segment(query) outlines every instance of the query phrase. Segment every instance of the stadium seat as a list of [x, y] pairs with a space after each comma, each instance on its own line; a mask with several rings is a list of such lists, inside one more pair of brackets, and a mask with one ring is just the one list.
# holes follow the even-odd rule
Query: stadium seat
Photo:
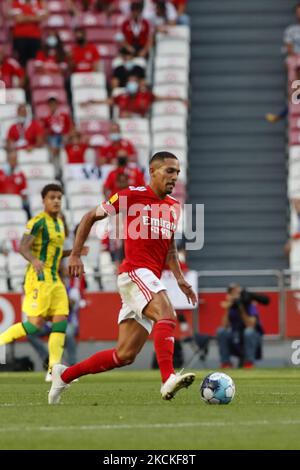
[[94, 269], [98, 269], [98, 261], [101, 248], [101, 243], [99, 239], [93, 237], [89, 237], [86, 243], [87, 246], [89, 246], [89, 252], [87, 256], [88, 257], [85, 257], [83, 261], [87, 261], [88, 265], [92, 267]]
[[49, 88], [53, 89], [60, 88], [64, 88], [64, 81], [62, 75], [58, 74], [34, 74], [30, 79], [30, 85], [33, 90], [37, 88], [41, 89], [42, 88]]
[[26, 225], [27, 221], [27, 213], [22, 209], [18, 209], [10, 210], [12, 209], [7, 209], [5, 210], [0, 210], [0, 225], [7, 225], [7, 224], [11, 225], [18, 224], [22, 224]]
[[6, 162], [7, 158], [7, 153], [5, 149], [4, 148], [0, 148], [0, 165], [2, 165]]
[[135, 118], [125, 119], [121, 118], [123, 119], [118, 119], [118, 123], [120, 126], [122, 132], [129, 133], [142, 133], [146, 134], [150, 132], [149, 124], [149, 120], [145, 118]]
[[171, 115], [167, 116], [161, 116], [153, 117], [151, 121], [151, 126], [153, 134], [154, 133], [167, 131], [171, 130], [172, 131], [186, 132], [186, 119], [184, 116], [180, 115], [178, 116], [174, 115]]
[[189, 58], [188, 56], [176, 55], [169, 55], [167, 56], [156, 56], [154, 60], [155, 68], [155, 70], [162, 69], [169, 69], [167, 70], [176, 69], [183, 69], [188, 72], [189, 70]]
[[181, 148], [186, 149], [187, 147], [187, 142], [186, 135], [185, 133], [175, 132], [170, 131], [168, 132], [163, 132], [157, 133], [153, 135], [153, 147], [157, 147], [168, 148], [166, 147]]
[[108, 136], [108, 135], [110, 131], [111, 124], [109, 120], [92, 120], [90, 121], [81, 121], [79, 124], [79, 128], [82, 133], [86, 135], [102, 134], [103, 135]]
[[72, 27], [72, 20], [70, 15], [68, 14], [53, 14], [48, 17], [48, 18], [43, 26], [47, 29], [62, 29], [60, 28], [71, 29]]
[[73, 210], [82, 209], [90, 210], [96, 206], [99, 205], [100, 197], [99, 199], [99, 194], [82, 194], [80, 195], [72, 195], [74, 196], [68, 198], [69, 209], [70, 208], [73, 212]]
[[21, 240], [22, 237], [24, 233], [25, 228], [23, 224], [10, 224], [6, 225], [0, 226], [0, 241], [13, 240]]
[[88, 12], [84, 12], [78, 16], [78, 26], [88, 30], [88, 28], [99, 28], [99, 29], [106, 26], [107, 24], [107, 15], [105, 14]]
[[18, 163], [19, 165], [28, 164], [44, 164], [49, 162], [49, 152], [47, 148], [41, 148], [37, 149], [34, 149], [30, 151], [28, 151], [24, 149], [19, 150], [18, 153]]
[[25, 104], [26, 102], [26, 98], [24, 89], [20, 88], [11, 88], [6, 90], [6, 103], [12, 104], [10, 103], [19, 104]]
[[144, 133], [126, 132], [122, 132], [122, 137], [126, 139], [130, 140], [135, 147], [145, 147], [149, 148], [150, 146], [150, 134], [148, 133]]
[[47, 2], [47, 7], [50, 14], [60, 14], [58, 15], [67, 14], [69, 11], [69, 7], [66, 1], [60, 0], [51, 0]]
[[71, 180], [65, 182], [65, 186], [66, 192], [69, 198], [74, 195], [102, 195], [103, 189], [103, 184], [102, 180]]
[[178, 25], [174, 26], [169, 26], [167, 32], [168, 33], [157, 33], [155, 37], [157, 43], [163, 41], [170, 41], [174, 39], [177, 40], [182, 40], [188, 42], [190, 41], [191, 36], [191, 32], [189, 26], [185, 25]]
[[28, 187], [27, 189], [28, 195], [40, 194], [40, 193], [44, 187], [45, 186], [52, 183], [60, 185], [62, 184], [58, 181], [50, 178], [35, 178], [28, 181]]
[[105, 74], [100, 72], [95, 73], [89, 72], [91, 73], [73, 73], [71, 76], [71, 85], [72, 89], [77, 88], [86, 88], [90, 87], [101, 88], [105, 88], [106, 86], [106, 79]]
[[188, 85], [188, 74], [186, 70], [182, 69], [178, 69], [172, 68], [174, 69], [157, 69], [154, 74], [154, 85], [169, 84], [182, 84], [186, 86]]
[[168, 97], [176, 98], [186, 100], [188, 97], [188, 88], [186, 85], [182, 84], [166, 84], [164, 85], [155, 85], [153, 91], [156, 96], [163, 97], [167, 96]]
[[118, 30], [117, 28], [87, 28], [86, 33], [87, 41], [91, 43], [97, 44], [98, 42], [99, 44], [106, 43], [115, 43], [115, 37]]
[[12, 103], [10, 104], [0, 104], [0, 121], [5, 120], [16, 119], [17, 115], [18, 104]]
[[58, 33], [60, 38], [64, 45], [64, 47], [66, 47], [74, 44], [75, 40], [75, 38], [74, 31], [70, 29], [59, 29]]
[[82, 106], [78, 104], [74, 104], [74, 113], [76, 122], [78, 123], [83, 120], [83, 121], [87, 121], [95, 119], [104, 120], [109, 120], [110, 116], [110, 111], [109, 106], [105, 104], [101, 105], [93, 105], [93, 104], [85, 106]]
[[97, 47], [99, 53], [102, 60], [105, 59], [110, 59], [112, 60], [116, 56], [118, 52], [118, 48], [117, 44], [112, 43], [108, 43], [106, 44], [98, 44]]
[[[41, 88], [43, 89], [36, 89], [32, 91], [32, 101], [35, 107], [36, 106], [40, 104], [45, 104], [50, 97], [54, 97], [62, 104], [67, 104], [67, 97], [65, 89], [45, 89]], [[48, 110], [48, 115], [49, 113], [49, 108]]]
[[175, 55], [176, 56], [183, 56], [189, 58], [190, 54], [190, 47], [188, 42], [180, 39], [166, 39], [163, 41], [159, 41], [157, 45], [156, 46], [156, 56], [158, 57]]
[[89, 146], [97, 148], [106, 145], [107, 141], [107, 138], [101, 134], [96, 134], [89, 137]]
[[0, 255], [0, 293], [4, 293], [8, 291], [7, 278], [7, 273], [6, 269], [7, 259], [5, 255], [1, 254]]
[[0, 210], [18, 210], [22, 209], [22, 197], [18, 195], [12, 194], [0, 194]]
[[88, 87], [84, 88], [76, 88], [72, 89], [73, 103], [77, 104], [86, 103], [90, 101], [99, 101], [106, 100], [107, 98], [107, 91], [105, 88], [93, 87]]
[[52, 179], [55, 177], [55, 170], [54, 165], [53, 165], [49, 163], [44, 164], [40, 164], [36, 163], [38, 164], [26, 164], [20, 165], [21, 172], [22, 171], [23, 171], [27, 179], [45, 178]]

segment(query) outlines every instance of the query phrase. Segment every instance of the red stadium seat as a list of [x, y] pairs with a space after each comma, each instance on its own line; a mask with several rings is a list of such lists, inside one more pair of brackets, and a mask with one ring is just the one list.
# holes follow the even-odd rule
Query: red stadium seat
[[115, 36], [118, 30], [117, 28], [88, 28], [86, 31], [87, 41], [93, 43], [115, 43]]
[[34, 74], [36, 75], [31, 75], [30, 82], [30, 84], [32, 89], [41, 88], [50, 88], [54, 89], [59, 88], [64, 88], [64, 81], [62, 75], [58, 74]]
[[49, 98], [53, 96], [56, 97], [61, 104], [67, 104], [67, 98], [66, 91], [63, 89], [37, 89], [33, 91], [32, 96], [32, 101], [34, 105], [35, 106], [39, 104], [46, 103]]
[[44, 24], [44, 28], [53, 29], [57, 30], [58, 29], [65, 29], [63, 28], [71, 29], [72, 27], [72, 19], [70, 15], [68, 14], [53, 14], [55, 15], [50, 15]]
[[294, 115], [299, 116], [300, 114], [300, 104], [290, 104], [289, 107], [289, 112], [290, 116], [296, 116]]
[[90, 28], [94, 28], [103, 27], [107, 25], [107, 16], [104, 14], [98, 13], [86, 12], [81, 14], [78, 18], [78, 26], [86, 29]]
[[289, 145], [300, 145], [300, 131], [296, 131], [298, 130], [294, 131], [291, 131], [289, 134]]
[[52, 14], [68, 14], [69, 10], [68, 6], [66, 2], [61, 0], [51, 0], [47, 2], [47, 7], [51, 15]]
[[300, 130], [300, 117], [292, 117], [290, 120], [290, 129], [295, 130], [295, 129]]
[[97, 48], [100, 55], [102, 59], [105, 58], [105, 59], [109, 58], [112, 59], [116, 57], [118, 52], [118, 49], [117, 44], [111, 43], [107, 43], [109, 44], [101, 44], [97, 45]]

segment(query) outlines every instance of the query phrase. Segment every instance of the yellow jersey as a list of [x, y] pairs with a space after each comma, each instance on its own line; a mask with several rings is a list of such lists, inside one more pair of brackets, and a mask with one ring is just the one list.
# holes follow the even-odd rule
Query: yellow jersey
[[41, 213], [29, 220], [26, 226], [25, 235], [30, 235], [34, 236], [34, 241], [31, 250], [34, 256], [44, 263], [44, 271], [37, 276], [31, 264], [27, 267], [25, 283], [37, 281], [46, 281], [55, 282], [59, 280], [58, 270], [63, 251], [63, 247], [65, 238], [65, 234], [63, 222], [60, 218], [55, 219], [45, 212], [41, 212]]

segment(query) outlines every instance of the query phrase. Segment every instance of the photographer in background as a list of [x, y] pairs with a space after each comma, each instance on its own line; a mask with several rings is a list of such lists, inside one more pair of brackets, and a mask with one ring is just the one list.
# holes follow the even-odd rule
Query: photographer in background
[[237, 284], [233, 284], [228, 287], [228, 292], [225, 300], [221, 304], [225, 311], [222, 327], [217, 330], [217, 337], [222, 368], [233, 368], [230, 358], [231, 355], [239, 357], [239, 366], [246, 368], [250, 368], [254, 367], [254, 361], [261, 358], [262, 337], [264, 333], [262, 326], [259, 319], [259, 315], [256, 303], [267, 305], [270, 299], [265, 295], [250, 293]]

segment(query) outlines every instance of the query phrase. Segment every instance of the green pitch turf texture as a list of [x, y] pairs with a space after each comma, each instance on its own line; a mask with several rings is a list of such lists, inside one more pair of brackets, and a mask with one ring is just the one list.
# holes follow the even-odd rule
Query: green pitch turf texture
[[47, 406], [47, 392], [50, 385], [43, 383], [44, 375], [37, 373], [0, 373], [0, 449], [103, 449], [107, 450], [126, 449], [134, 450], [213, 449], [300, 449], [300, 369], [257, 370], [237, 370], [229, 372], [236, 384], [237, 394], [230, 405], [207, 405], [200, 400], [199, 387], [202, 379], [211, 371], [197, 370], [195, 383], [187, 390], [181, 390], [173, 401], [167, 403], [161, 399], [159, 393], [160, 381], [158, 371], [117, 371], [83, 378], [64, 394], [60, 406]]

